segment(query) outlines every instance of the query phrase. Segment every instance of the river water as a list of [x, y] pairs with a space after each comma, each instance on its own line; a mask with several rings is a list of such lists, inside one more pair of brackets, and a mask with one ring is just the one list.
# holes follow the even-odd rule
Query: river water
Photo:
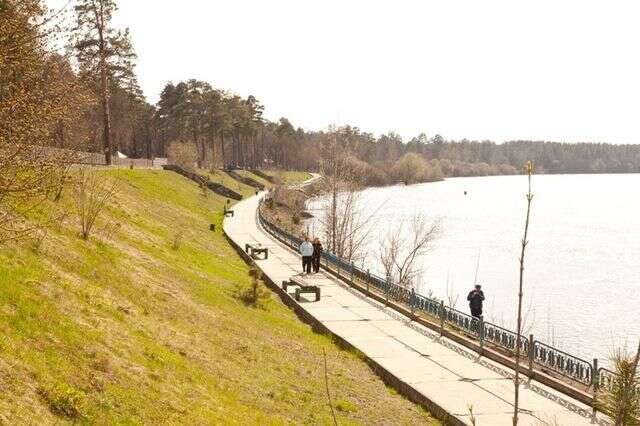
[[[529, 243], [526, 253], [524, 292], [524, 309], [527, 314], [526, 329], [539, 339], [587, 360], [608, 358], [615, 348], [624, 347], [634, 350], [640, 335], [640, 197], [640, 175], [540, 175], [533, 178], [533, 199]], [[370, 222], [371, 231], [366, 250], [369, 254], [364, 266], [383, 275], [378, 257], [380, 240], [401, 221], [410, 221], [417, 213], [428, 221], [441, 220], [441, 233], [429, 253], [420, 260], [423, 271], [417, 290], [446, 300], [458, 296], [457, 308], [467, 313], [466, 295], [476, 280], [482, 284], [486, 297], [484, 311], [486, 320], [515, 330], [520, 243], [522, 237], [526, 204], [526, 176], [499, 176], [495, 177], [451, 178], [442, 182], [368, 189], [360, 194], [359, 204], [365, 214], [372, 214]], [[309, 209], [316, 215], [321, 215], [322, 200], [310, 200]], [[321, 226], [312, 218], [309, 229], [316, 230]]]

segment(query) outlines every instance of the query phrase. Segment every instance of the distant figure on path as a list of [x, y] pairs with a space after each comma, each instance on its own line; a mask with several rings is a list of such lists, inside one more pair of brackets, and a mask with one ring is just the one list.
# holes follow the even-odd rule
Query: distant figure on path
[[302, 257], [303, 274], [307, 273], [307, 274], [311, 273], [312, 262], [312, 258], [314, 250], [313, 246], [309, 240], [307, 236], [301, 244], [299, 248], [300, 253]]
[[323, 247], [319, 239], [315, 238], [313, 242], [313, 272], [315, 273], [319, 272], [320, 266], [320, 261], [323, 249]]
[[468, 295], [467, 300], [468, 300], [472, 316], [479, 319], [482, 319], [482, 308], [483, 302], [485, 298], [483, 291], [482, 292], [480, 284], [475, 285], [475, 289], [471, 291]]

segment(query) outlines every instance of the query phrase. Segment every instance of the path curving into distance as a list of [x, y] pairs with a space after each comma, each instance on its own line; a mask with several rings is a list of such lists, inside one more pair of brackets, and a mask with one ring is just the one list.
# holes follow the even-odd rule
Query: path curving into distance
[[[451, 424], [472, 425], [468, 407], [472, 406], [477, 425], [512, 426], [514, 388], [512, 380], [513, 371], [486, 358], [479, 358], [476, 353], [437, 334], [389, 308], [363, 295], [327, 273], [322, 272], [304, 279], [321, 288], [322, 296], [320, 301], [312, 302], [312, 295], [298, 303], [293, 297], [294, 287], [290, 287], [290, 294], [279, 290], [281, 298], [308, 322], [335, 335], [339, 339], [356, 348], [366, 356], [374, 369], [383, 379], [412, 400], [423, 404], [437, 417], [442, 418], [448, 415]], [[276, 240], [261, 227], [256, 216], [259, 202], [264, 192], [233, 205], [234, 217], [225, 218], [223, 226], [227, 237], [238, 247], [242, 248], [247, 243], [269, 248], [269, 259], [254, 261], [269, 280], [277, 285], [302, 271], [300, 256]], [[520, 408], [519, 425], [592, 425], [591, 408], [534, 380], [530, 385], [523, 385], [520, 390]], [[598, 417], [597, 423], [607, 425], [606, 421]]]

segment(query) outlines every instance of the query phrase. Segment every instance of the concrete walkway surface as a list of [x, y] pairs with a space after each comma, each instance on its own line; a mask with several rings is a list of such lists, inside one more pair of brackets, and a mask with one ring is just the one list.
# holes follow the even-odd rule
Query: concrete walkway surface
[[[400, 380], [412, 390], [455, 418], [458, 424], [472, 425], [469, 409], [472, 405], [477, 425], [512, 426], [514, 390], [512, 370], [486, 359], [416, 323], [389, 308], [363, 295], [327, 273], [321, 272], [302, 278], [321, 288], [321, 300], [315, 303], [313, 295], [303, 294], [299, 305], [311, 316], [320, 322], [333, 333], [357, 348], [384, 371]], [[268, 260], [256, 260], [258, 266], [275, 284], [301, 273], [301, 261], [298, 255], [268, 234], [258, 223], [257, 211], [261, 194], [242, 201], [233, 207], [236, 216], [224, 219], [224, 230], [230, 239], [241, 248], [247, 243], [269, 248]], [[609, 424], [602, 419], [595, 422], [591, 419], [592, 408], [535, 381], [520, 387], [520, 425], [572, 425]], [[293, 294], [295, 287], [290, 287], [289, 294]]]

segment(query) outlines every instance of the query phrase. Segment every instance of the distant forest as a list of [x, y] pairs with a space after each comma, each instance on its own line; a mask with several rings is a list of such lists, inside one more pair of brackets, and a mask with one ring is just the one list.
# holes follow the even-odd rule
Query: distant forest
[[[48, 20], [40, 0], [0, 1], [9, 22], [19, 23], [24, 26], [25, 40], [34, 40], [38, 54], [33, 60], [42, 69], [47, 90], [40, 98], [56, 97], [54, 88], [65, 95], [65, 106], [46, 128], [42, 143], [31, 137], [28, 143], [103, 152], [107, 158], [119, 151], [133, 158], [166, 157], [171, 144], [179, 142], [192, 148], [198, 164], [202, 168], [235, 167], [272, 167], [315, 170], [322, 168], [323, 146], [330, 139], [340, 146], [343, 167], [350, 167], [369, 184], [435, 180], [448, 176], [469, 176], [519, 173], [527, 160], [534, 160], [537, 173], [619, 173], [640, 171], [640, 145], [580, 144], [531, 141], [516, 141], [499, 144], [488, 141], [450, 141], [438, 135], [429, 138], [424, 133], [405, 142], [398, 134], [390, 133], [377, 137], [356, 127], [346, 126], [330, 131], [308, 131], [296, 126], [285, 117], [273, 122], [263, 118], [264, 105], [254, 96], [242, 97], [203, 81], [189, 80], [167, 83], [156, 106], [147, 102], [138, 83], [136, 71], [136, 56], [128, 29], [114, 28], [111, 18], [118, 8], [114, 0], [104, 0], [98, 12], [93, 1], [80, 0], [75, 3], [75, 25], [68, 33], [54, 32], [68, 40], [66, 56], [46, 45], [49, 36], [40, 36], [37, 22]], [[0, 76], [0, 100], [7, 96], [5, 80], [11, 74], [4, 72]]]

